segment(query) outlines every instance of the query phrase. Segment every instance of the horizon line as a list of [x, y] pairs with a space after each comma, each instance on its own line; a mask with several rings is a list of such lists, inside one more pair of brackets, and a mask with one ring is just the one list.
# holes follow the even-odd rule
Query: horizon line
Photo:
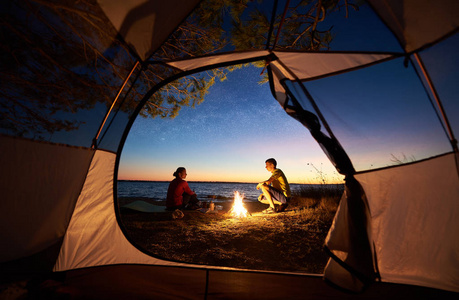
[[[258, 184], [258, 182], [252, 182], [232, 181], [205, 181], [201, 180], [191, 181], [186, 180], [187, 182], [194, 183], [232, 183], [253, 184]], [[117, 179], [117, 181], [136, 182], [171, 182], [171, 180], [152, 180], [132, 179]], [[296, 184], [323, 185], [327, 185], [336, 184], [340, 185], [345, 183], [344, 182], [338, 183], [301, 183], [293, 182], [288, 184]]]

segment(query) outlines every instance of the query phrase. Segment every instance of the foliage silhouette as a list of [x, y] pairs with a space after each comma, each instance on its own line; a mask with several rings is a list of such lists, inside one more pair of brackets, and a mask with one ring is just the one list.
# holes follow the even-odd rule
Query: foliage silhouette
[[[101, 111], [97, 126], [102, 121], [104, 112], [110, 107], [123, 82], [138, 59], [128, 46], [117, 39], [117, 33], [100, 8], [95, 0], [63, 1], [24, 0], [1, 2], [0, 57], [2, 64], [0, 75], [0, 133], [36, 139], [48, 139], [56, 132], [78, 130], [86, 121], [85, 112], [96, 108]], [[257, 1], [242, 0], [238, 1], [231, 0], [217, 1], [205, 0], [150, 57], [150, 61], [163, 61], [186, 58], [232, 50], [242, 50], [265, 49], [268, 41], [278, 49], [327, 50], [332, 39], [331, 30], [319, 31], [318, 24], [324, 20], [328, 11], [357, 8], [351, 1], [326, 0], [308, 1], [297, 1], [289, 6], [284, 19], [278, 9], [275, 19], [274, 27], [276, 34], [283, 19], [279, 34], [268, 36], [272, 8]], [[240, 66], [236, 66], [208, 71], [179, 79], [164, 87], [150, 98], [141, 111], [140, 116], [174, 118], [183, 106], [196, 106], [202, 102], [210, 87], [216, 82], [225, 80], [228, 73]], [[156, 63], [136, 70], [120, 97], [123, 101], [115, 109], [131, 115], [146, 92], [176, 71]], [[261, 61], [257, 66], [265, 67]], [[259, 82], [267, 82], [266, 77]]]

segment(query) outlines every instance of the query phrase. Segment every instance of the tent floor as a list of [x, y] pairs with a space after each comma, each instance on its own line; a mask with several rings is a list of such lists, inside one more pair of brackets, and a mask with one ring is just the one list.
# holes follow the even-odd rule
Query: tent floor
[[30, 296], [42, 299], [208, 299], [356, 299], [458, 299], [458, 294], [435, 289], [407, 285], [383, 283], [375, 283], [362, 293], [358, 294], [349, 293], [336, 289], [325, 283], [321, 275], [301, 275], [248, 271], [161, 266], [141, 265], [114, 265], [74, 270], [58, 273], [60, 279], [42, 281]]

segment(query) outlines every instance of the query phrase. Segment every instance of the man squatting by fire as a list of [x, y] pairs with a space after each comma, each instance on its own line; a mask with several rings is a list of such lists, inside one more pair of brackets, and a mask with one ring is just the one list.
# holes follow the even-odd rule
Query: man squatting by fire
[[280, 169], [276, 168], [277, 164], [276, 160], [274, 158], [270, 158], [265, 161], [267, 171], [272, 173], [271, 177], [267, 180], [259, 183], [257, 186], [257, 190], [261, 189], [262, 193], [258, 198], [258, 201], [265, 204], [269, 204], [269, 207], [262, 212], [265, 213], [275, 213], [276, 209], [275, 204], [279, 205], [277, 208], [277, 212], [283, 212], [287, 207], [289, 201], [291, 197], [291, 192], [289, 184], [284, 174]]

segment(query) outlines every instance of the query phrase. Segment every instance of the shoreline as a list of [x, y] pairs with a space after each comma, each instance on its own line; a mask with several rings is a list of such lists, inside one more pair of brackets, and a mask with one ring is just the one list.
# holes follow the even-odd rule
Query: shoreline
[[[213, 201], [218, 203], [231, 202], [234, 200], [234, 191], [238, 190], [243, 196], [244, 202], [257, 202], [260, 191], [256, 190], [256, 186], [248, 183], [200, 182], [189, 182], [190, 186], [197, 193], [199, 201], [206, 202]], [[166, 200], [166, 195], [168, 182], [156, 181], [119, 181], [116, 190], [116, 196], [122, 205], [126, 204], [126, 199], [135, 198], [154, 204]], [[292, 196], [298, 195], [316, 197], [323, 194], [328, 194], [335, 190], [344, 191], [344, 184], [319, 184], [315, 185], [309, 184], [290, 184]]]
[[[148, 197], [118, 197], [118, 206], [121, 208], [126, 205], [132, 203], [136, 201], [143, 201], [152, 205], [159, 206], [166, 206], [166, 200], [158, 200], [154, 198]], [[218, 201], [218, 199], [206, 198], [204, 201], [201, 197], [200, 201], [209, 203], [211, 200], [215, 203], [219, 205], [223, 206], [223, 212], [228, 211], [232, 206], [234, 201], [231, 199], [226, 200]], [[265, 205], [260, 203], [256, 200], [247, 200], [243, 201], [244, 205], [249, 210], [247, 206], [253, 207], [259, 205]]]
[[[249, 182], [227, 181], [197, 181], [187, 180], [187, 182], [191, 183], [220, 184], [252, 184], [256, 185], [260, 182]], [[291, 182], [290, 185], [295, 185], [316, 186], [329, 186], [344, 185], [344, 182], [334, 183], [301, 183]], [[119, 179], [116, 181], [121, 182], [140, 182], [145, 183], [149, 182], [158, 183], [168, 183], [171, 181], [169, 180], [146, 180], [124, 179]]]

